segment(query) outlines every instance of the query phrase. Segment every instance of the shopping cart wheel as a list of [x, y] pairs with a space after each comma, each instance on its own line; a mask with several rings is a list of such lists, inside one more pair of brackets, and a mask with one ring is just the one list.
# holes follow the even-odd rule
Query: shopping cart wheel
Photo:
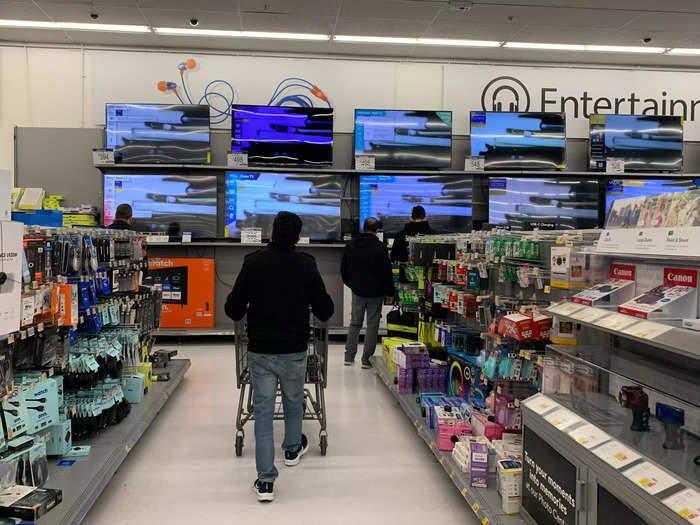
[[327, 435], [321, 431], [320, 436], [320, 444], [321, 454], [322, 456], [326, 456], [328, 443], [327, 442]]
[[242, 455], [243, 449], [244, 435], [242, 432], [238, 432], [236, 436], [235, 443], [235, 453], [237, 457], [243, 456]]

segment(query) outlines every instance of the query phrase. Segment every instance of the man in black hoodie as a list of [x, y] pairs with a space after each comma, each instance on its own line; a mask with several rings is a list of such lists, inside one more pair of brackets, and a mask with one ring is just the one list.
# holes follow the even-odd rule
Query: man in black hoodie
[[247, 314], [248, 334], [248, 361], [252, 380], [255, 421], [256, 461], [258, 477], [253, 486], [259, 501], [273, 501], [273, 484], [278, 474], [274, 461], [273, 418], [278, 382], [281, 390], [285, 421], [285, 435], [283, 446], [285, 453], [285, 466], [296, 466], [308, 448], [308, 441], [302, 430], [307, 349], [310, 330], [309, 306], [317, 318], [325, 322], [333, 315], [333, 301], [327, 293], [313, 256], [295, 250], [302, 227], [302, 220], [294, 213], [280, 212], [274, 220], [271, 241], [268, 246], [247, 256], [225, 305], [225, 313], [236, 322]]
[[132, 222], [133, 220], [133, 214], [132, 207], [126, 203], [121, 203], [117, 208], [115, 214], [115, 218], [111, 225], [107, 228], [114, 230], [133, 230]]
[[434, 233], [427, 221], [425, 209], [419, 205], [413, 207], [410, 222], [406, 224], [403, 230], [395, 237], [391, 252], [391, 260], [395, 262], [404, 262], [408, 261], [408, 244], [407, 237], [414, 236], [419, 234], [426, 235]]
[[341, 266], [342, 281], [352, 290], [352, 304], [351, 323], [346, 342], [345, 365], [351, 366], [355, 359], [360, 331], [367, 311], [367, 328], [362, 359], [362, 368], [371, 368], [370, 358], [375, 352], [382, 306], [386, 296], [390, 303], [394, 295], [394, 286], [391, 263], [384, 245], [377, 237], [378, 221], [374, 218], [367, 218], [363, 226], [364, 233], [349, 242], [344, 251]]

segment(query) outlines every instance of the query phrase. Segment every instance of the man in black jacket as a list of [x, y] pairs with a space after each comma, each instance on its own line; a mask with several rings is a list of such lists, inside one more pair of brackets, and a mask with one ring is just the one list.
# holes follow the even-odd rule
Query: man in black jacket
[[111, 225], [107, 228], [114, 230], [133, 230], [132, 222], [133, 220], [133, 214], [132, 207], [126, 203], [121, 203], [117, 208], [115, 214], [115, 218]]
[[391, 252], [391, 260], [395, 262], [404, 262], [408, 261], [408, 244], [407, 237], [414, 236], [419, 234], [426, 235], [434, 233], [427, 221], [425, 209], [419, 205], [413, 207], [410, 222], [406, 224], [403, 230], [395, 237]]
[[278, 475], [274, 462], [273, 419], [278, 381], [282, 393], [285, 421], [285, 435], [283, 446], [285, 453], [285, 466], [296, 466], [308, 448], [308, 441], [302, 430], [307, 349], [310, 330], [309, 306], [316, 317], [326, 322], [333, 314], [333, 303], [325, 288], [313, 257], [295, 250], [302, 227], [302, 220], [294, 213], [280, 212], [274, 220], [271, 241], [268, 246], [247, 256], [225, 305], [225, 313], [236, 322], [247, 314], [248, 336], [248, 362], [251, 373], [255, 419], [256, 461], [258, 477], [253, 486], [259, 501], [273, 501], [273, 484]]
[[367, 218], [363, 226], [364, 233], [349, 242], [344, 251], [341, 266], [342, 281], [352, 290], [352, 304], [351, 323], [346, 342], [345, 365], [352, 366], [356, 355], [359, 335], [367, 311], [367, 328], [362, 359], [362, 368], [371, 368], [370, 358], [375, 352], [382, 305], [386, 296], [390, 303], [394, 295], [394, 284], [392, 274], [392, 266], [385, 248], [377, 237], [378, 221], [374, 218]]

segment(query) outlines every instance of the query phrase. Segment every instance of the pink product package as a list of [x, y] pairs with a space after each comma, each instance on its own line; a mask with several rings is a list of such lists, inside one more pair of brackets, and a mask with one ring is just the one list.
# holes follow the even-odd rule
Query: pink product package
[[472, 487], [487, 488], [489, 479], [489, 451], [488, 447], [485, 443], [473, 442], [470, 445], [470, 483]]
[[483, 436], [490, 440], [498, 440], [502, 439], [504, 427], [495, 421], [489, 421], [488, 416], [480, 413], [473, 413], [471, 418], [473, 431], [474, 435], [479, 436]]
[[438, 449], [444, 451], [452, 451], [454, 447], [452, 440], [452, 436], [471, 435], [472, 431], [471, 425], [465, 420], [462, 417], [459, 413], [445, 410], [445, 407], [437, 406], [434, 408], [437, 422], [438, 433]]

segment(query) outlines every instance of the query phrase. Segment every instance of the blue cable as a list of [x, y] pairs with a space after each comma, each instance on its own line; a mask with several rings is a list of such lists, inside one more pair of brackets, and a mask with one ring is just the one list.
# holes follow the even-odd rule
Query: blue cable
[[193, 104], [192, 100], [188, 92], [185, 79], [183, 74], [182, 76], [181, 74], [182, 83], [184, 90], [186, 96], [190, 104]]
[[312, 88], [313, 84], [309, 81], [305, 79], [298, 77], [288, 77], [279, 82], [275, 90], [274, 91], [272, 96], [268, 105], [271, 105], [272, 101], [278, 96], [278, 90], [280, 90], [281, 85], [286, 82], [294, 80], [297, 81], [304, 82], [307, 84], [306, 88]]
[[313, 107], [313, 103], [309, 97], [301, 94], [295, 95], [289, 95], [285, 97], [278, 101], [277, 106], [283, 106], [287, 102], [291, 102], [296, 104], [301, 107]]
[[302, 84], [292, 83], [294, 84], [289, 84], [285, 86], [268, 102], [268, 105], [273, 105], [273, 101], [278, 97], [282, 95], [286, 90], [295, 87], [299, 87], [303, 89], [308, 89], [308, 87]]

